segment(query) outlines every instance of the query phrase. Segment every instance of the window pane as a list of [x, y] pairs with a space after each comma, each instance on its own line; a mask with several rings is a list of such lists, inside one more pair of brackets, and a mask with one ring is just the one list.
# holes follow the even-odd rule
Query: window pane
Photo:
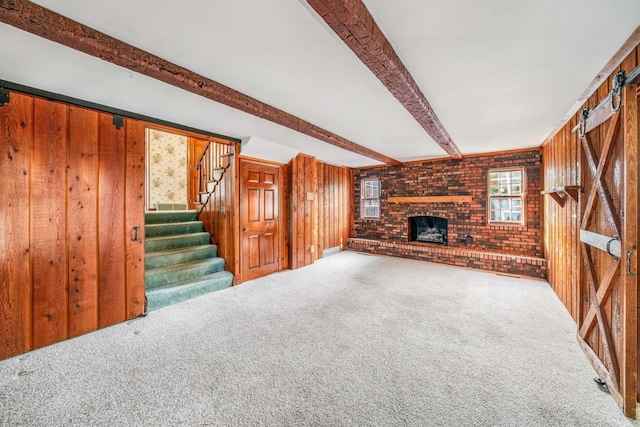
[[364, 197], [366, 198], [370, 198], [372, 197], [372, 193], [371, 182], [369, 181], [365, 181], [364, 184]]
[[379, 196], [379, 182], [376, 180], [366, 180], [364, 181], [363, 182], [363, 198], [367, 199], [372, 198], [378, 198]]
[[490, 172], [489, 175], [489, 181], [490, 195], [495, 195], [499, 194], [499, 181], [500, 183], [499, 177], [499, 173], [495, 172]]
[[363, 216], [366, 217], [379, 217], [380, 210], [379, 203], [379, 199], [372, 199], [370, 200], [364, 200], [363, 203]]
[[498, 181], [491, 181], [490, 186], [490, 195], [498, 195], [499, 193], [499, 186], [497, 182]]

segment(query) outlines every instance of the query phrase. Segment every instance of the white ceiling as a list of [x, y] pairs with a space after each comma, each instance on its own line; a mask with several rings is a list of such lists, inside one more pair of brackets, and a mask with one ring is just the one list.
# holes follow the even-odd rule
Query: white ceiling
[[[546, 0], [524, 1], [502, 0], [363, 0], [373, 17], [413, 76], [463, 155], [539, 146], [579, 96], [640, 23], [640, 0]], [[352, 141], [400, 161], [440, 157], [447, 155], [303, 0], [194, 0], [177, 2], [164, 0], [113, 0], [106, 2], [79, 0], [35, 0], [36, 3], [290, 113]], [[350, 166], [376, 165], [377, 161], [346, 151], [284, 127], [247, 114], [0, 23], [0, 79], [25, 85], [249, 141], [242, 146], [245, 155], [285, 162], [299, 151], [331, 163]]]

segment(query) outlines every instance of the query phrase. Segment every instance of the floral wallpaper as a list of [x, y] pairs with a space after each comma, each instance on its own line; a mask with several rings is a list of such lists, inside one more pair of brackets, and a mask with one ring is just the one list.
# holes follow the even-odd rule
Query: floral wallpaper
[[154, 207], [159, 203], [187, 203], [187, 137], [153, 129], [147, 129], [147, 146], [148, 166], [147, 170], [148, 196], [147, 201], [150, 207]]

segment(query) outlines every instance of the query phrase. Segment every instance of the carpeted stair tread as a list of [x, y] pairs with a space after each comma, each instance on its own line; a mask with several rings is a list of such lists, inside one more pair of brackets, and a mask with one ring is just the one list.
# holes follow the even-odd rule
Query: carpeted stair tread
[[233, 274], [224, 271], [225, 260], [217, 256], [217, 246], [212, 244], [210, 234], [204, 231], [204, 227], [195, 210], [185, 210], [183, 211], [154, 211], [145, 213], [145, 290], [147, 298], [147, 310], [152, 310], [230, 286], [233, 281]]
[[174, 283], [194, 279], [200, 276], [211, 274], [220, 271], [224, 270], [224, 259], [216, 257], [184, 263], [176, 265], [157, 268], [153, 269], [149, 269], [145, 271], [145, 289], [148, 290], [154, 289], [170, 283]]
[[233, 281], [233, 276], [230, 272], [224, 271], [218, 271], [218, 272], [200, 277], [195, 279], [169, 284], [147, 291], [147, 310], [153, 310], [215, 291], [230, 287]]
[[155, 237], [171, 235], [186, 234], [198, 233], [203, 231], [204, 227], [202, 221], [190, 221], [186, 222], [176, 222], [166, 223], [148, 224], [145, 228], [145, 237]]
[[152, 252], [170, 249], [180, 248], [190, 246], [202, 245], [210, 243], [210, 234], [206, 232], [200, 232], [198, 233], [193, 233], [169, 236], [150, 237], [145, 239], [145, 248], [146, 252]]
[[145, 254], [145, 268], [148, 270], [183, 263], [209, 258], [213, 258], [217, 256], [217, 246], [212, 244], [207, 244], [205, 245], [191, 246], [187, 247], [170, 249], [160, 251], [152, 252]]
[[182, 222], [197, 221], [197, 212], [194, 210], [183, 210], [181, 211], [153, 211], [145, 213], [145, 224], [154, 224], [163, 223], [178, 222]]

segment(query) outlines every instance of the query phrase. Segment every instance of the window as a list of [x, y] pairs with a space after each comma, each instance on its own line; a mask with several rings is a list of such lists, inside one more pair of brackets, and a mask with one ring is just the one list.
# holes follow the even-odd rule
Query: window
[[380, 218], [380, 181], [377, 179], [363, 179], [361, 182], [361, 212], [363, 218]]
[[524, 169], [504, 169], [502, 170], [490, 170], [488, 175], [489, 189], [489, 222], [524, 224]]

